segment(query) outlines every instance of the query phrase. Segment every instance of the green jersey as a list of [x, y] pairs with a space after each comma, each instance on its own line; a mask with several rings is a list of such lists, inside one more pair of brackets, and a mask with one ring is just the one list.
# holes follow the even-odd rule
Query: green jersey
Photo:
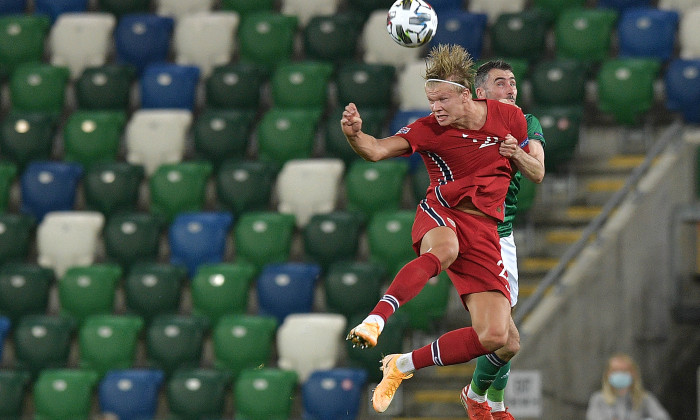
[[[518, 169], [514, 175], [509, 186], [505, 201], [505, 209], [504, 220], [498, 224], [498, 232], [500, 237], [507, 237], [512, 233], [513, 227], [513, 221], [517, 212], [517, 195], [520, 188], [520, 183], [523, 176]], [[543, 131], [539, 120], [531, 114], [524, 114], [527, 122], [528, 135], [529, 141], [540, 141], [543, 147], [545, 146], [545, 140], [542, 131]]]

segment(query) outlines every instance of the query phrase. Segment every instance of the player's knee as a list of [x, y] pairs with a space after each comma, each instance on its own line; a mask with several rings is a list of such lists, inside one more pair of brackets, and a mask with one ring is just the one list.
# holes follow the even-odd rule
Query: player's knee
[[437, 256], [440, 261], [443, 270], [450, 266], [456, 259], [458, 255], [459, 249], [459, 245], [446, 242], [434, 247], [430, 251], [433, 255]]
[[495, 351], [502, 348], [507, 345], [508, 341], [508, 333], [506, 329], [492, 328], [487, 328], [483, 333], [479, 334], [479, 339], [482, 345], [485, 348], [490, 351]]

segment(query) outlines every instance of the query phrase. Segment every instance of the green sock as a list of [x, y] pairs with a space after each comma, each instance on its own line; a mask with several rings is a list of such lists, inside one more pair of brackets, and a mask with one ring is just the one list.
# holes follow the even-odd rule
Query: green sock
[[497, 377], [493, 382], [487, 391], [487, 397], [489, 401], [498, 402], [504, 402], [504, 391], [506, 387], [508, 380], [510, 368], [510, 362], [509, 362], [502, 366], [498, 372]]
[[496, 357], [494, 353], [487, 355], [483, 355], [477, 358], [476, 368], [474, 372], [470, 386], [470, 389], [478, 395], [484, 396], [487, 390], [495, 380], [501, 368], [505, 362]]

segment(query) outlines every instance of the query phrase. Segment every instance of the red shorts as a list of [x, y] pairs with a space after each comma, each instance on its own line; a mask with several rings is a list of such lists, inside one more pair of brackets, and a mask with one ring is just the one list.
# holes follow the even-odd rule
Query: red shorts
[[446, 271], [460, 296], [487, 291], [499, 291], [510, 300], [510, 295], [507, 272], [502, 263], [499, 236], [497, 230], [497, 222], [493, 219], [483, 216], [475, 215], [437, 205], [432, 205], [424, 199], [418, 206], [412, 232], [413, 249], [419, 254], [422, 237], [430, 230], [436, 227], [445, 226], [450, 228], [456, 233], [459, 244], [459, 255]]

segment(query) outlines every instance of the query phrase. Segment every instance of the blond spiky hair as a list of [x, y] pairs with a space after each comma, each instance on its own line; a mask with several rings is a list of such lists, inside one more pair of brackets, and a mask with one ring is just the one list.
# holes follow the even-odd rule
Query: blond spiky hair
[[[474, 62], [469, 53], [460, 45], [451, 45], [439, 44], [431, 49], [426, 60], [426, 70], [425, 79], [438, 79], [456, 82], [470, 89], [473, 84], [475, 72], [473, 68]], [[428, 82], [429, 84], [434, 82]]]

